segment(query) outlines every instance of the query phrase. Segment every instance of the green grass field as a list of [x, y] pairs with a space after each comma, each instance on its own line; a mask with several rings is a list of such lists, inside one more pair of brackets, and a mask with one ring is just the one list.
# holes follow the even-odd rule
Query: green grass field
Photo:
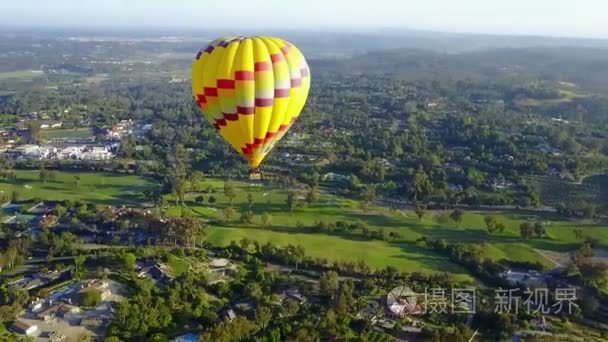
[[518, 104], [525, 106], [536, 107], [542, 106], [557, 105], [564, 103], [570, 102], [576, 99], [588, 97], [588, 95], [582, 94], [572, 89], [569, 88], [559, 89], [559, 98], [547, 99], [537, 99], [529, 98], [523, 99], [518, 101]]
[[[18, 192], [21, 200], [36, 198], [51, 200], [81, 200], [101, 205], [119, 205], [138, 206], [144, 201], [142, 192], [147, 189], [151, 189], [157, 187], [152, 181], [137, 176], [106, 173], [76, 172], [57, 172], [55, 180], [42, 183], [39, 179], [39, 170], [17, 170], [17, 182], [9, 182], [0, 179], [0, 194], [10, 198], [13, 191]], [[76, 186], [76, 176], [81, 178]]]
[[41, 130], [42, 134], [45, 139], [64, 138], [87, 138], [93, 136], [93, 132], [91, 128], [79, 128], [75, 129], [55, 129]]
[[44, 76], [44, 72], [37, 70], [21, 70], [17, 71], [5, 72], [0, 72], [0, 80], [19, 79], [30, 79], [38, 77]]
[[[186, 197], [187, 206], [196, 215], [219, 222], [208, 228], [208, 240], [215, 245], [225, 245], [246, 237], [262, 243], [270, 242], [280, 245], [295, 244], [304, 246], [308, 256], [323, 257], [333, 261], [353, 261], [364, 260], [372, 267], [381, 268], [391, 265], [408, 272], [450, 272], [457, 280], [472, 280], [467, 271], [447, 258], [419, 245], [416, 240], [424, 236], [432, 238], [444, 238], [450, 243], [461, 243], [480, 247], [486, 257], [495, 260], [505, 260], [539, 262], [548, 268], [554, 265], [536, 250], [569, 251], [580, 245], [573, 231], [576, 227], [583, 229], [585, 235], [596, 239], [604, 246], [608, 245], [608, 227], [585, 221], [566, 221], [553, 217], [517, 211], [491, 213], [507, 226], [503, 233], [488, 234], [483, 218], [487, 213], [470, 211], [466, 213], [460, 223], [446, 222], [437, 219], [438, 213], [428, 213], [421, 221], [410, 211], [389, 209], [373, 206], [364, 210], [357, 201], [322, 193], [319, 200], [312, 205], [299, 207], [290, 213], [286, 207], [287, 190], [268, 186], [253, 186], [245, 182], [234, 182], [238, 191], [233, 205], [237, 213], [227, 221], [222, 210], [230, 204], [223, 192], [223, 180], [209, 178], [203, 181], [198, 187], [204, 191], [199, 193], [189, 193]], [[82, 200], [102, 205], [127, 205], [138, 206], [143, 204], [143, 191], [157, 187], [154, 181], [135, 176], [103, 173], [58, 172], [56, 180], [45, 183], [40, 182], [38, 170], [26, 171], [17, 171], [17, 182], [0, 181], [0, 190], [9, 199], [13, 190], [19, 192], [21, 200], [33, 198]], [[391, 241], [368, 240], [359, 235], [333, 235], [321, 233], [307, 233], [298, 227], [313, 225], [320, 220], [330, 223], [338, 221], [353, 223], [360, 220], [366, 222], [371, 230], [383, 229], [387, 232], [397, 232], [401, 237]], [[543, 221], [548, 235], [543, 238], [524, 241], [519, 237], [519, 225], [526, 220]], [[248, 208], [247, 193], [252, 193], [254, 201], [252, 209], [255, 213], [254, 222], [250, 224], [239, 223], [238, 216]], [[272, 217], [270, 227], [261, 227], [261, 213], [269, 213]], [[182, 210], [178, 205], [166, 209], [166, 215], [179, 215]], [[204, 203], [195, 203], [194, 198], [201, 195], [205, 198]], [[183, 265], [176, 263], [173, 267], [179, 272], [183, 271]], [[213, 195], [217, 200], [212, 205], [207, 201]], [[75, 185], [75, 175], [80, 177], [79, 185]]]
[[[280, 245], [299, 244], [305, 248], [309, 256], [324, 257], [330, 260], [366, 260], [371, 267], [383, 267], [391, 265], [405, 271], [419, 271], [423, 272], [448, 271], [460, 279], [468, 279], [467, 272], [444, 257], [419, 246], [415, 241], [421, 237], [444, 238], [450, 243], [461, 242], [467, 244], [481, 246], [485, 257], [495, 260], [506, 259], [516, 261], [538, 262], [549, 268], [555, 265], [536, 250], [570, 251], [582, 242], [576, 240], [573, 229], [583, 228], [586, 236], [594, 237], [604, 244], [608, 243], [608, 228], [590, 222], [561, 220], [553, 217], [540, 217], [535, 214], [514, 211], [491, 213], [508, 227], [503, 233], [489, 234], [485, 228], [484, 217], [488, 213], [467, 211], [459, 225], [451, 221], [440, 223], [434, 218], [437, 213], [430, 213], [420, 221], [411, 211], [394, 211], [378, 207], [371, 207], [367, 210], [361, 210], [359, 202], [322, 193], [319, 201], [312, 206], [297, 208], [291, 213], [287, 211], [285, 201], [287, 194], [283, 189], [249, 185], [243, 182], [233, 182], [237, 187], [237, 196], [234, 201], [234, 207], [237, 212], [229, 221], [224, 218], [223, 210], [229, 203], [223, 192], [223, 180], [206, 179], [201, 188], [210, 187], [214, 193], [192, 193], [185, 198], [189, 207], [195, 214], [205, 218], [226, 222], [209, 228], [208, 240], [214, 244], [223, 245], [246, 237], [264, 243], [269, 241]], [[343, 221], [351, 223], [360, 220], [366, 222], [371, 229], [384, 229], [387, 233], [393, 231], [400, 234], [401, 238], [394, 241], [365, 240], [357, 236], [349, 236], [307, 233], [297, 229], [299, 225], [311, 225], [320, 220], [330, 222]], [[519, 225], [526, 220], [543, 221], [547, 231], [547, 237], [522, 241], [519, 235]], [[253, 210], [256, 214], [253, 224], [240, 224], [238, 218], [247, 207], [247, 193], [252, 193], [254, 200]], [[262, 228], [260, 215], [265, 212], [272, 215], [272, 227]], [[181, 207], [171, 207], [167, 214], [177, 215], [181, 213]], [[194, 203], [194, 197], [201, 195], [206, 199], [204, 204]], [[218, 200], [210, 205], [207, 201], [211, 194]]]

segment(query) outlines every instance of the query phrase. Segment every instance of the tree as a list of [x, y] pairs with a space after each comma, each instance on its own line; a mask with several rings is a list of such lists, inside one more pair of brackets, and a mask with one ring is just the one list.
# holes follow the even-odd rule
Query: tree
[[503, 233], [505, 231], [506, 227], [504, 223], [500, 222], [499, 221], [496, 225], [496, 229], [499, 233]]
[[374, 185], [368, 185], [363, 188], [361, 194], [361, 199], [363, 200], [364, 208], [367, 208], [371, 202], [373, 202], [376, 198], [377, 194], [376, 193], [376, 186]]
[[226, 181], [227, 182], [224, 182], [224, 194], [229, 200], [229, 204], [231, 208], [233, 205], [234, 198], [236, 197], [236, 191], [234, 185], [230, 182]]
[[247, 210], [243, 211], [240, 217], [240, 222], [243, 223], [251, 224], [253, 221], [254, 215], [252, 211], [250, 210]]
[[297, 203], [297, 197], [295, 192], [293, 191], [289, 191], [287, 195], [286, 201], [287, 207], [290, 212], [296, 207]]
[[12, 245], [6, 250], [4, 256], [6, 259], [6, 264], [8, 268], [12, 268], [17, 264], [20, 259], [20, 255], [18, 250], [16, 246]]
[[319, 280], [319, 284], [321, 293], [327, 296], [333, 297], [336, 292], [339, 288], [339, 278], [338, 274], [334, 271], [327, 271], [329, 272], [324, 272], [321, 276]]
[[451, 212], [450, 217], [456, 224], [458, 224], [462, 221], [463, 215], [464, 214], [462, 210], [458, 209], [456, 209]]
[[487, 229], [490, 234], [494, 232], [497, 228], [498, 223], [495, 217], [490, 215], [486, 215], [484, 218], [484, 220]]
[[186, 212], [180, 217], [174, 217], [169, 220], [167, 230], [165, 233], [169, 238], [173, 236], [175, 244], [179, 243], [195, 245], [196, 237], [204, 234], [205, 232], [206, 224], [199, 219], [192, 216]]
[[28, 121], [27, 120], [26, 125], [28, 131], [27, 140], [29, 144], [38, 144], [42, 142], [41, 136], [40, 131], [41, 133], [41, 126], [40, 122], [36, 121]]
[[582, 277], [587, 283], [595, 286], [599, 289], [603, 288], [608, 282], [608, 264], [604, 262], [599, 261], [595, 261], [588, 259], [584, 259], [577, 264], [580, 271]]
[[422, 204], [417, 204], [414, 211], [420, 221], [425, 216], [426, 212], [426, 205]]
[[520, 224], [520, 235], [522, 239], [528, 239], [532, 237], [534, 233], [534, 227], [528, 222], [524, 222]]
[[585, 315], [586, 316], [590, 316], [594, 315], [601, 306], [600, 302], [593, 296], [589, 295], [584, 295], [581, 301], [581, 307], [582, 311]]
[[20, 198], [20, 193], [17, 191], [12, 191], [11, 196], [11, 201], [12, 203], [16, 203], [19, 202]]
[[310, 204], [314, 203], [315, 202], [319, 199], [319, 194], [317, 186], [311, 186], [308, 191], [306, 195], [306, 202]]
[[590, 243], [584, 243], [575, 253], [575, 255], [574, 255], [577, 260], [581, 260], [586, 258], [590, 258], [594, 256], [594, 252], [593, 248]]
[[94, 307], [98, 306], [101, 302], [102, 301], [101, 294], [98, 290], [90, 289], [88, 289], [82, 293], [81, 304], [82, 306], [87, 307]]
[[254, 204], [254, 200], [252, 192], [247, 194], [248, 210], [251, 211], [252, 209]]
[[361, 183], [359, 179], [356, 175], [352, 174], [349, 177], [349, 188], [352, 190], [359, 190], [360, 186], [361, 188]]
[[485, 182], [485, 175], [481, 172], [475, 168], [472, 167], [467, 169], [467, 180], [470, 185], [475, 187], [479, 187], [481, 185]]
[[175, 204], [177, 205], [179, 204], [184, 205], [184, 198], [186, 193], [187, 187], [187, 183], [183, 176], [181, 176], [175, 173], [171, 172], [168, 177], [168, 184], [172, 193], [175, 198]]
[[584, 238], [583, 231], [583, 230], [579, 228], [575, 228], [573, 231], [574, 234], [577, 239], [579, 239], [579, 240]]
[[74, 278], [78, 279], [82, 279], [85, 269], [84, 270], [84, 265], [86, 258], [86, 256], [82, 255], [77, 255], [79, 256], [74, 257]]
[[535, 222], [534, 227], [534, 232], [538, 238], [541, 238], [546, 232], [544, 227], [541, 222]]
[[81, 180], [80, 176], [76, 175], [74, 177], [74, 186], [77, 190], [80, 186], [80, 182]]
[[162, 333], [156, 333], [151, 336], [150, 341], [155, 342], [169, 342], [170, 340], [168, 336]]
[[295, 267], [297, 271], [300, 262], [304, 259], [305, 255], [305, 249], [300, 245], [294, 246], [290, 244], [287, 247], [288, 254], [295, 264]]
[[226, 221], [230, 220], [234, 215], [235, 214], [235, 210], [231, 207], [227, 207], [223, 209], [223, 213], [225, 218], [226, 218]]
[[422, 200], [426, 198], [430, 194], [433, 192], [433, 185], [428, 175], [422, 170], [418, 170], [414, 176], [413, 187], [414, 200]]
[[251, 282], [246, 285], [246, 290], [247, 294], [257, 301], [261, 299], [264, 294], [262, 289], [260, 285], [256, 282]]
[[130, 271], [135, 269], [136, 261], [136, 256], [132, 253], [124, 253], [121, 257], [122, 266], [126, 268], [124, 269], [130, 270]]
[[216, 202], [216, 198], [212, 195], [210, 197], [209, 195], [208, 202], [208, 203], [213, 204]]
[[256, 309], [255, 313], [255, 317], [256, 321], [260, 326], [262, 330], [265, 329], [272, 318], [272, 311], [268, 308], [264, 306], [261, 306]]
[[252, 243], [253, 242], [249, 239], [245, 237], [246, 238], [241, 239], [239, 243], [242, 249], [247, 250], [249, 249], [249, 247]]
[[265, 212], [261, 215], [260, 220], [261, 218], [262, 227], [269, 227], [271, 223], [272, 219], [272, 217], [269, 213]]
[[49, 178], [48, 176], [48, 172], [42, 165], [41, 168], [39, 172], [39, 178], [42, 183], [46, 183]]

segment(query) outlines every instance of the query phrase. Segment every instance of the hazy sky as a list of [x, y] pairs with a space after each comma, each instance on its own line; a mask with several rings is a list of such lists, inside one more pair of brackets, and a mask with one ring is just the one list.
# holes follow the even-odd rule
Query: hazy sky
[[280, 28], [308, 29], [313, 30], [330, 29], [345, 30], [379, 28], [399, 28], [459, 32], [539, 35], [608, 38], [608, 1], [604, 0], [0, 0], [0, 23], [5, 25], [70, 27], [75, 26], [113, 26], [174, 27], [211, 29]]

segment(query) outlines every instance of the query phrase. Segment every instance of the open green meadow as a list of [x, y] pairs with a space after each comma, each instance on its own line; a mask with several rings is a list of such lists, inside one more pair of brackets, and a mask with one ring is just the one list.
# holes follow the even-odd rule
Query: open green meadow
[[0, 80], [19, 79], [32, 79], [32, 78], [44, 76], [44, 72], [37, 70], [18, 70], [20, 71], [0, 72]]
[[580, 93], [575, 88], [569, 87], [570, 88], [559, 89], [559, 98], [543, 99], [538, 99], [528, 98], [517, 101], [519, 105], [534, 107], [544, 106], [557, 105], [570, 102], [576, 99], [588, 97], [588, 95]]
[[[223, 193], [223, 180], [207, 179], [200, 185], [204, 192], [187, 194], [186, 202], [191, 211], [201, 217], [224, 223], [210, 227], [208, 237], [209, 241], [215, 244], [223, 245], [246, 237], [263, 243], [272, 242], [280, 245], [299, 244], [305, 247], [308, 255], [315, 257], [324, 257], [330, 260], [365, 260], [372, 267], [394, 266], [405, 271], [431, 272], [448, 270], [458, 278], [467, 279], [467, 271], [444, 257], [420, 246], [416, 240], [424, 236], [431, 238], [444, 238], [450, 243], [462, 243], [479, 246], [486, 257], [495, 260], [506, 259], [514, 261], [538, 262], [548, 268], [555, 265], [536, 250], [568, 251], [577, 247], [582, 241], [577, 240], [573, 230], [582, 227], [586, 236], [595, 238], [603, 244], [608, 243], [608, 228], [588, 222], [576, 221], [571, 222], [522, 211], [496, 212], [490, 213], [507, 226], [504, 232], [489, 234], [485, 228], [484, 217], [487, 213], [470, 211], [466, 213], [460, 223], [438, 219], [439, 212], [429, 213], [420, 221], [413, 212], [405, 210], [394, 210], [373, 206], [365, 210], [361, 208], [359, 202], [327, 194], [321, 194], [319, 201], [312, 205], [299, 207], [290, 212], [286, 208], [287, 192], [283, 189], [264, 186], [252, 186], [245, 182], [233, 182], [238, 192], [233, 204], [236, 212], [229, 220], [225, 218], [223, 209], [230, 205]], [[330, 223], [341, 221], [352, 223], [363, 220], [373, 230], [385, 229], [386, 233], [397, 232], [401, 237], [391, 241], [368, 240], [359, 236], [316, 233], [308, 233], [297, 227], [313, 225], [320, 220]], [[547, 237], [523, 241], [519, 234], [519, 225], [525, 221], [542, 221], [547, 231]], [[254, 202], [252, 209], [255, 215], [253, 224], [239, 223], [239, 215], [248, 208], [247, 194], [252, 193]], [[272, 218], [270, 227], [261, 227], [261, 213], [269, 213]], [[168, 210], [169, 215], [180, 215], [182, 208], [173, 207]], [[198, 196], [204, 196], [204, 204], [193, 201]], [[208, 202], [210, 196], [216, 197], [216, 202], [212, 204]]]
[[78, 128], [74, 129], [56, 129], [42, 130], [42, 134], [44, 138], [48, 140], [56, 138], [64, 138], [68, 139], [81, 138], [87, 138], [93, 136], [93, 132], [91, 128]]
[[142, 193], [145, 189], [154, 189], [157, 185], [152, 181], [138, 176], [96, 172], [56, 172], [55, 180], [49, 180], [44, 183], [40, 181], [38, 170], [16, 170], [17, 181], [0, 180], [0, 194], [10, 201], [13, 192], [17, 192], [19, 200], [26, 200], [36, 198], [46, 200], [80, 200], [101, 205], [118, 205], [137, 206], [143, 203], [144, 199]]
[[[280, 245], [303, 245], [308, 256], [325, 258], [334, 261], [352, 261], [365, 260], [371, 267], [382, 268], [390, 265], [408, 272], [420, 271], [425, 273], [447, 271], [460, 280], [472, 280], [467, 271], [447, 258], [420, 245], [417, 240], [422, 237], [446, 239], [448, 243], [461, 243], [479, 247], [485, 257], [495, 260], [507, 259], [514, 261], [538, 262], [549, 268], [555, 265], [537, 250], [565, 252], [575, 248], [583, 241], [575, 237], [574, 229], [581, 228], [586, 236], [597, 239], [602, 246], [608, 245], [608, 227], [585, 221], [569, 221], [533, 212], [517, 211], [499, 211], [490, 213], [507, 226], [503, 233], [487, 233], [483, 217], [489, 213], [470, 211], [465, 213], [460, 223], [456, 224], [440, 212], [429, 212], [421, 221], [410, 210], [392, 210], [375, 205], [363, 210], [359, 202], [330, 194], [321, 193], [318, 201], [311, 205], [302, 205], [289, 212], [286, 206], [287, 190], [280, 188], [235, 181], [236, 195], [233, 206], [236, 212], [230, 219], [226, 219], [223, 209], [229, 206], [229, 201], [223, 192], [224, 180], [209, 178], [197, 185], [199, 192], [192, 192], [186, 195], [186, 205], [195, 215], [216, 222], [209, 227], [207, 239], [215, 245], [225, 245], [246, 237], [261, 243], [271, 242]], [[39, 170], [17, 171], [17, 181], [0, 180], [0, 194], [9, 199], [15, 190], [21, 200], [36, 198], [52, 200], [80, 200], [101, 205], [119, 205], [140, 206], [144, 205], [143, 190], [159, 188], [153, 180], [131, 175], [84, 172], [57, 172], [54, 180], [44, 183], [39, 180]], [[342, 221], [348, 223], [365, 222], [371, 231], [382, 229], [387, 233], [394, 232], [400, 237], [387, 241], [365, 239], [359, 232], [347, 235], [323, 233], [311, 233], [302, 228], [314, 225], [320, 221], [331, 223]], [[522, 240], [519, 235], [519, 225], [525, 221], [542, 221], [548, 236], [538, 239]], [[247, 211], [249, 192], [253, 198], [252, 210], [255, 215], [251, 224], [239, 223], [240, 213]], [[165, 215], [179, 215], [182, 211], [181, 206], [171, 206], [166, 211]], [[261, 220], [263, 212], [271, 215], [270, 225], [263, 227]], [[174, 267], [178, 273], [184, 270], [178, 262]], [[200, 204], [194, 200], [199, 195], [205, 200]], [[208, 203], [211, 196], [215, 197], [215, 203]], [[301, 204], [305, 203], [303, 196], [298, 199]], [[166, 196], [167, 200], [173, 203], [173, 197]]]

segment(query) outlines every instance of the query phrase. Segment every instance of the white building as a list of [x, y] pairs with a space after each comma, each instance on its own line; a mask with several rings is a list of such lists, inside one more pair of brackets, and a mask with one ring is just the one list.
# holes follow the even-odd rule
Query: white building
[[107, 147], [103, 146], [95, 146], [82, 152], [80, 159], [89, 160], [108, 160], [113, 158], [114, 156], [108, 149]]
[[22, 145], [15, 148], [15, 151], [25, 158], [39, 159], [41, 156], [41, 150], [39, 146], [37, 145], [29, 144], [25, 144], [27, 145]]
[[41, 129], [60, 128], [62, 127], [62, 122], [60, 121], [56, 122], [48, 121], [46, 122], [42, 122], [40, 126]]

